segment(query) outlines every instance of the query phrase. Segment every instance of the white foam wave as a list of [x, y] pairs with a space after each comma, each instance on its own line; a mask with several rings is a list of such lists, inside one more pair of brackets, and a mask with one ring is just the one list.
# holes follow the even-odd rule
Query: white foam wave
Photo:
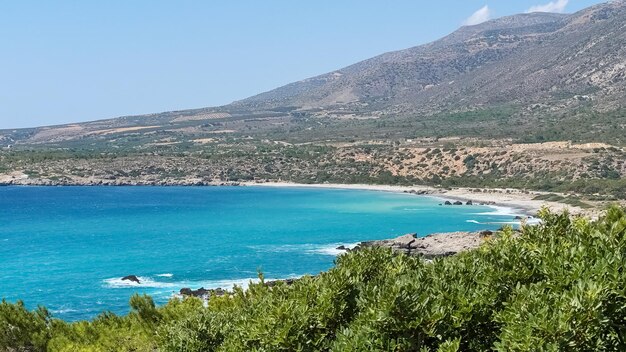
[[244, 279], [222, 280], [216, 280], [193, 282], [184, 282], [183, 281], [184, 285], [180, 287], [203, 287], [207, 289], [214, 289], [219, 288], [231, 290], [235, 285], [244, 289], [247, 289], [250, 283], [257, 283], [261, 281], [257, 278], [246, 278]]
[[54, 314], [62, 314], [67, 313], [78, 312], [78, 310], [70, 308], [61, 308], [59, 309], [51, 309], [50, 312]]
[[493, 209], [495, 210], [485, 212], [475, 213], [473, 214], [475, 215], [490, 216], [525, 216], [525, 215], [522, 210], [510, 207], [498, 206], [488, 206]]
[[325, 245], [314, 248], [307, 250], [307, 253], [322, 254], [324, 255], [337, 256], [347, 253], [347, 250], [337, 249], [337, 248], [342, 245], [346, 248], [351, 249], [355, 248], [359, 243], [346, 244], [334, 243], [336, 244]]
[[139, 279], [139, 283], [133, 281], [127, 280], [122, 280], [122, 278], [117, 277], [103, 280], [106, 286], [113, 288], [141, 287], [146, 288], [160, 288], [175, 287], [175, 283], [160, 282], [156, 281], [151, 278], [147, 277], [136, 277]]
[[138, 283], [126, 280], [121, 280], [121, 278], [111, 278], [103, 280], [105, 287], [114, 289], [121, 288], [165, 288], [169, 290], [155, 292], [158, 293], [170, 293], [184, 287], [198, 288], [203, 287], [207, 289], [213, 289], [220, 288], [232, 290], [235, 285], [247, 289], [250, 282], [255, 283], [259, 282], [259, 279], [255, 277], [227, 280], [203, 280], [199, 281], [185, 280], [173, 282], [166, 282], [156, 281], [149, 277], [138, 277], [140, 283]]
[[[476, 220], [466, 220], [466, 222], [471, 223], [483, 225], [519, 225], [521, 224], [523, 220], [519, 219], [515, 219], [517, 220], [509, 221], [500, 221], [484, 222], [480, 222]], [[525, 219], [525, 224], [528, 225], [536, 225], [541, 223], [541, 219], [530, 217]]]
[[296, 251], [302, 248], [302, 245], [256, 245], [254, 246], [249, 246], [249, 248], [257, 251], [264, 252], [272, 252], [276, 253], [291, 252]]
[[164, 273], [162, 274], [158, 274], [155, 276], [160, 277], [169, 277], [167, 278], [173, 277], [173, 274], [171, 273]]
[[342, 246], [351, 249], [357, 246], [359, 243], [332, 243], [330, 244], [298, 244], [278, 245], [270, 246], [272, 245], [250, 246], [249, 248], [259, 251], [280, 253], [287, 252], [296, 252], [308, 254], [319, 254], [336, 256], [347, 252], [344, 250], [337, 249], [337, 247]]

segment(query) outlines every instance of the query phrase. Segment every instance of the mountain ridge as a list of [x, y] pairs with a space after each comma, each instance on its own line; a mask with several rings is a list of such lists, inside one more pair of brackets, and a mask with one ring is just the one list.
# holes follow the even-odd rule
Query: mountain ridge
[[[437, 41], [407, 49], [385, 53], [338, 70], [291, 84], [235, 102], [234, 106], [262, 107], [295, 106], [306, 108], [352, 103], [374, 103], [392, 113], [394, 107], [404, 107], [400, 112], [432, 113], [454, 106], [450, 101], [464, 99], [476, 105], [510, 101], [512, 92], [524, 97], [535, 96], [524, 102], [539, 102], [543, 99], [555, 100], [546, 90], [555, 90], [554, 86], [563, 86], [561, 90], [573, 96], [588, 93], [585, 85], [602, 89], [604, 84], [616, 78], [623, 84], [624, 76], [619, 74], [603, 77], [589, 61], [594, 56], [589, 53], [572, 52], [579, 45], [601, 46], [608, 41], [611, 47], [626, 41], [624, 26], [626, 15], [624, 1], [597, 5], [569, 15], [542, 13], [520, 14], [497, 19], [473, 26], [466, 26]], [[618, 70], [624, 63], [624, 51], [619, 51], [612, 62], [604, 62], [604, 69]], [[568, 66], [558, 67], [558, 63], [550, 59], [560, 55], [574, 62]], [[527, 86], [516, 92], [514, 84]], [[551, 66], [541, 68], [542, 61]], [[535, 90], [544, 90], [543, 94], [536, 94]], [[595, 38], [600, 38], [600, 43], [593, 43]]]
[[[431, 128], [431, 135], [456, 136], [471, 128], [492, 128], [496, 126], [519, 126], [518, 130], [534, 130], [538, 133], [559, 123], [586, 124], [587, 136], [579, 141], [608, 141], [602, 138], [592, 139], [594, 131], [607, 121], [612, 122], [611, 129], [626, 129], [622, 113], [626, 99], [626, 1], [620, 0], [596, 5], [572, 14], [534, 13], [502, 17], [476, 25], [463, 27], [438, 40], [406, 49], [388, 52], [343, 68], [296, 82], [222, 106], [114, 118], [87, 122], [35, 128], [0, 130], [0, 145], [57, 143], [65, 140], [94, 139], [104, 141], [122, 134], [155, 133], [160, 136], [172, 132], [186, 134], [187, 140], [197, 135], [204, 138], [223, 129], [237, 131], [272, 131], [274, 137], [282, 140], [317, 139], [301, 131], [329, 128], [316, 135], [337, 138], [337, 124], [345, 126], [345, 120], [392, 119], [404, 136], [408, 124], [413, 129], [419, 125]], [[358, 122], [364, 135], [378, 134], [371, 123]], [[519, 131], [512, 129], [490, 137], [519, 138]], [[590, 119], [594, 114], [605, 114], [602, 121]], [[477, 115], [469, 119], [464, 114]], [[563, 136], [562, 132], [551, 137]]]

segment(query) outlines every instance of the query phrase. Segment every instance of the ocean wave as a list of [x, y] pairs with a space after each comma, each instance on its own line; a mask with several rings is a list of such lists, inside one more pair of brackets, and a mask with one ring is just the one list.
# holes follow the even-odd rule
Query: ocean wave
[[[523, 220], [516, 220], [512, 221], [492, 222], [489, 224], [493, 224], [512, 225], [519, 225], [521, 224]], [[536, 225], [542, 223], [541, 219], [535, 218], [527, 218], [529, 219], [525, 219], [525, 224], [528, 225]]]
[[244, 289], [247, 289], [250, 283], [257, 283], [261, 281], [257, 277], [253, 278], [251, 277], [249, 278], [240, 279], [220, 280], [213, 280], [193, 282], [184, 282], [185, 285], [189, 287], [203, 287], [207, 289], [215, 289], [219, 288], [226, 289], [232, 289], [235, 285]]
[[69, 308], [60, 308], [58, 309], [52, 309], [49, 311], [53, 314], [63, 314], [68, 313], [77, 312], [80, 310]]
[[337, 247], [342, 246], [351, 249], [357, 246], [359, 243], [332, 243], [330, 244], [299, 244], [277, 245], [269, 245], [249, 246], [249, 248], [257, 251], [278, 253], [289, 252], [296, 252], [308, 254], [318, 254], [336, 256], [346, 253], [346, 251], [337, 249]]
[[106, 279], [102, 281], [109, 287], [112, 288], [126, 288], [131, 287], [154, 288], [162, 288], [173, 287], [177, 286], [173, 283], [156, 281], [151, 278], [138, 276], [139, 283], [133, 281], [127, 280], [123, 280], [119, 277]]
[[[149, 288], [154, 289], [165, 288], [169, 290], [161, 291], [158, 290], [154, 293], [170, 293], [184, 287], [189, 287], [196, 288], [203, 287], [207, 289], [217, 289], [215, 288], [231, 289], [235, 286], [239, 286], [246, 290], [250, 283], [258, 283], [259, 281], [258, 277], [253, 277], [237, 279], [213, 280], [200, 280], [198, 281], [186, 280], [171, 282], [167, 282], [157, 281], [149, 277], [138, 276], [140, 283], [124, 280], [118, 277], [103, 280], [104, 286], [107, 288], [117, 289], [122, 288]], [[273, 279], [265, 279], [269, 281]]]
[[158, 274], [155, 276], [160, 277], [165, 277], [169, 278], [173, 277], [173, 274], [171, 273], [164, 273], [162, 274]]
[[518, 225], [520, 224], [520, 220], [508, 221], [492, 221], [480, 222], [476, 220], [466, 220], [467, 223], [470, 223], [482, 225], [504, 225], [508, 224], [513, 225]]
[[[506, 221], [498, 221], [484, 222], [480, 222], [476, 220], [466, 220], [466, 222], [471, 223], [483, 225], [520, 225], [522, 221], [521, 219], [516, 219], [518, 220]], [[541, 219], [532, 217], [525, 219], [525, 224], [528, 225], [536, 225], [542, 223]]]
[[338, 249], [336, 248], [343, 245], [346, 248], [351, 249], [355, 248], [359, 243], [346, 244], [334, 243], [336, 244], [325, 245], [310, 249], [305, 252], [309, 253], [320, 254], [332, 256], [340, 256], [348, 252], [345, 250]]
[[524, 214], [522, 210], [510, 207], [499, 206], [495, 206], [491, 205], [489, 207], [495, 210], [491, 211], [477, 213], [473, 213], [473, 215], [490, 216], [524, 216], [527, 214]]

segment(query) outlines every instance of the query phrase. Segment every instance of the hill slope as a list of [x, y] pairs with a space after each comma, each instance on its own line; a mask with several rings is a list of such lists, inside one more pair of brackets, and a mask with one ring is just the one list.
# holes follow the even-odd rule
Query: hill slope
[[621, 1], [595, 6], [571, 15], [540, 13], [524, 14], [501, 18], [474, 26], [463, 27], [450, 35], [432, 43], [404, 50], [387, 53], [336, 71], [281, 87], [235, 103], [235, 105], [256, 108], [269, 108], [281, 106], [310, 107], [328, 107], [340, 104], [349, 104], [388, 113], [416, 112], [429, 113], [450, 109], [468, 108], [505, 103], [543, 103], [558, 102], [567, 106], [578, 105], [587, 99], [602, 102], [604, 109], [617, 108], [624, 96], [626, 59], [626, 5]]
[[[221, 131], [245, 132], [245, 136], [301, 142], [373, 138], [413, 138], [417, 136], [467, 136], [483, 138], [511, 138], [520, 140], [520, 130], [526, 133], [525, 141], [565, 140], [623, 144], [626, 125], [626, 3], [622, 0], [594, 6], [570, 15], [542, 13], [523, 14], [500, 18], [477, 25], [464, 27], [435, 42], [378, 56], [336, 71], [290, 84], [225, 106], [121, 118], [51, 127], [0, 131], [0, 146], [27, 144], [57, 144], [72, 141], [71, 146], [105, 147], [112, 140], [125, 142], [120, 136], [131, 135], [135, 145], [158, 142], [171, 137], [187, 140], [208, 138]], [[385, 118], [384, 127], [371, 119]]]

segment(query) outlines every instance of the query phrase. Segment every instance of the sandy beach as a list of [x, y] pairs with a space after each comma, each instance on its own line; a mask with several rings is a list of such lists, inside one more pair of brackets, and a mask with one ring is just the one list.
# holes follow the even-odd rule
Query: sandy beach
[[596, 208], [586, 209], [563, 203], [532, 199], [547, 192], [525, 191], [514, 189], [501, 189], [495, 188], [483, 189], [461, 188], [445, 189], [418, 185], [410, 186], [354, 184], [303, 184], [284, 182], [265, 182], [261, 183], [251, 182], [245, 182], [240, 185], [249, 186], [280, 187], [296, 187], [338, 189], [368, 190], [401, 193], [408, 193], [441, 198], [443, 203], [445, 200], [466, 202], [471, 200], [475, 204], [484, 204], [500, 208], [507, 208], [507, 213], [514, 214], [523, 214], [534, 216], [543, 206], [557, 213], [567, 209], [571, 214], [579, 214], [594, 218], [598, 216], [601, 209]]

